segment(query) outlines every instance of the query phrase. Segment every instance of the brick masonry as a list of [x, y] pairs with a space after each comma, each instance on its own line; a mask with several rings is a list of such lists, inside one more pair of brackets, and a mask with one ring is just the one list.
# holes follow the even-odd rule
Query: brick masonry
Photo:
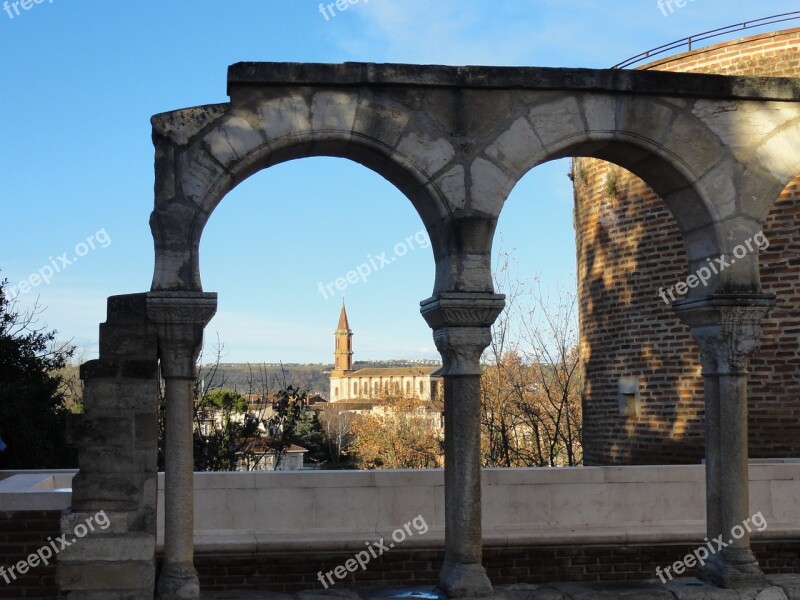
[[[501, 548], [485, 547], [483, 563], [493, 584], [538, 583], [565, 581], [643, 580], [656, 578], [655, 567], [666, 567], [681, 559], [698, 546], [688, 544], [671, 545], [601, 546], [568, 546]], [[287, 592], [323, 588], [317, 573], [331, 571], [352, 557], [353, 553], [334, 552], [314, 553], [293, 552], [255, 555], [197, 555], [195, 561], [202, 587], [205, 591], [260, 590]], [[405, 550], [397, 548], [369, 563], [366, 570], [350, 574], [343, 580], [336, 580], [335, 589], [357, 586], [361, 588], [435, 585], [444, 555], [442, 550]], [[800, 542], [754, 542], [753, 548], [767, 574], [794, 573], [800, 568]], [[688, 570], [688, 576], [694, 575], [694, 570]]]
[[[490, 547], [484, 548], [484, 564], [493, 584], [538, 583], [553, 581], [652, 580], [657, 566], [665, 567], [684, 556], [697, 546], [689, 544], [672, 545], [600, 546], [559, 546], [504, 548]], [[293, 552], [232, 555], [198, 554], [195, 561], [204, 591], [220, 591], [253, 589], [283, 592], [322, 588], [316, 573], [330, 571], [353, 556], [353, 552]], [[336, 588], [350, 587], [357, 583], [361, 587], [383, 587], [435, 584], [443, 558], [443, 550], [395, 549], [371, 562], [366, 571], [356, 573], [336, 584]], [[58, 535], [60, 511], [27, 511], [23, 512], [0, 512], [0, 565], [7, 566], [18, 562], [37, 550], [47, 539]], [[9, 585], [0, 579], [0, 599], [58, 599], [54, 566], [38, 567]], [[763, 568], [769, 574], [797, 572], [800, 568], [800, 542], [757, 542], [752, 545]]]
[[[698, 349], [685, 327], [659, 296], [659, 289], [670, 287], [688, 276], [686, 255], [677, 226], [665, 203], [640, 179], [620, 167], [594, 159], [576, 159], [571, 170], [575, 186], [575, 217], [581, 328], [581, 349], [586, 370], [584, 397], [584, 441], [586, 465], [696, 463], [703, 458], [703, 396]], [[763, 230], [771, 245], [759, 257], [764, 292], [777, 294], [777, 306], [765, 322], [761, 346], [751, 361], [749, 395], [750, 456], [754, 458], [800, 457], [800, 436], [797, 431], [800, 403], [800, 248], [800, 177], [789, 183], [772, 208]], [[800, 77], [800, 28], [753, 36], [666, 58], [641, 68], [661, 70], [741, 75]], [[639, 375], [640, 412], [637, 417], [620, 415], [618, 379]]]
[[[16, 512], [0, 512], [0, 566], [7, 568], [25, 559], [47, 543], [48, 538], [56, 538], [59, 534], [59, 521], [62, 511], [18, 511]], [[26, 574], [8, 583], [0, 577], [0, 599], [49, 599], [58, 597], [58, 588], [55, 581], [55, 563], [48, 566], [39, 566], [31, 570]]]

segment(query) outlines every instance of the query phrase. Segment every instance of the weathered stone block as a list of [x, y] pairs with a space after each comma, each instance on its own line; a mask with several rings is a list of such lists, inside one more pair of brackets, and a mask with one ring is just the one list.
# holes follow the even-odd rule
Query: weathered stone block
[[120, 562], [115, 564], [92, 563], [74, 564], [59, 564], [56, 579], [58, 584], [62, 590], [79, 591], [114, 591], [129, 590], [136, 593], [142, 593], [155, 588], [155, 565], [150, 563], [128, 563]]
[[507, 171], [514, 173], [524, 173], [545, 157], [545, 150], [527, 119], [521, 117], [514, 122], [508, 130], [500, 135], [486, 150], [486, 154], [497, 164], [502, 164]]
[[93, 415], [86, 413], [81, 421], [81, 428], [80, 435], [86, 448], [105, 449], [115, 448], [127, 451], [132, 450], [134, 443], [133, 419], [128, 415], [110, 416]]
[[423, 132], [411, 132], [403, 137], [397, 146], [397, 151], [409, 158], [414, 164], [424, 172], [433, 175], [449, 164], [456, 155], [455, 150], [450, 142], [443, 138], [432, 138]]
[[229, 110], [230, 104], [222, 103], [189, 108], [181, 110], [158, 114], [151, 118], [151, 123], [155, 134], [165, 137], [180, 146], [188, 144], [192, 138], [210, 124], [224, 115]]
[[89, 475], [79, 472], [73, 479], [73, 488], [72, 505], [74, 509], [79, 511], [106, 510], [116, 511], [139, 510], [145, 477], [140, 473], [131, 473], [128, 477], [96, 474]]
[[310, 109], [305, 99], [300, 95], [292, 95], [288, 97], [279, 98], [266, 102], [261, 108], [261, 116], [263, 120], [267, 139], [273, 140], [306, 132], [311, 129], [310, 118]]
[[678, 111], [673, 105], [663, 104], [656, 98], [629, 97], [618, 99], [617, 121], [614, 128], [615, 133], [620, 131], [633, 133], [638, 136], [647, 131], [648, 139], [657, 144], [663, 143], [671, 129], [671, 125], [676, 118]]
[[395, 147], [403, 134], [410, 120], [410, 113], [407, 108], [388, 101], [379, 95], [371, 96], [362, 94], [358, 107], [354, 124], [354, 131], [375, 139], [390, 147]]
[[[584, 128], [580, 107], [574, 95], [570, 94], [564, 97], [554, 99], [549, 102], [544, 102], [533, 107], [528, 114], [528, 119], [545, 148], [550, 150], [569, 134]], [[558, 96], [549, 93], [548, 96]]]
[[157, 455], [154, 449], [150, 451], [133, 450], [129, 448], [107, 447], [101, 448], [91, 447], [81, 449], [80, 458], [80, 467], [82, 472], [86, 474], [98, 473], [102, 474], [157, 473]]
[[618, 96], [599, 95], [581, 95], [580, 100], [584, 116], [586, 120], [587, 128], [590, 132], [613, 132], [616, 127]]
[[314, 130], [320, 131], [331, 130], [352, 132], [356, 112], [358, 97], [357, 93], [349, 93], [338, 91], [322, 91], [315, 94], [312, 101], [312, 126]]
[[466, 186], [465, 171], [463, 166], [459, 164], [454, 166], [437, 177], [437, 185], [439, 189], [446, 198], [450, 207], [453, 212], [458, 212], [464, 209], [466, 204]]
[[91, 360], [84, 363], [80, 366], [80, 378], [84, 381], [103, 379], [115, 379], [120, 371], [120, 366], [116, 361], [99, 360]]
[[112, 562], [146, 562], [155, 561], [155, 536], [149, 536], [130, 534], [121, 536], [91, 534], [82, 538], [76, 538], [73, 534], [69, 539], [74, 540], [70, 546], [62, 550], [59, 554], [59, 560], [66, 563], [71, 562], [89, 562], [101, 564]]
[[[99, 516], [97, 511], [75, 511], [68, 509], [62, 515], [60, 523], [62, 532], [73, 532], [77, 525], [91, 521], [95, 526], [94, 535], [117, 536], [130, 533], [137, 534], [155, 534], [154, 523], [156, 515], [143, 511], [123, 511], [101, 510], [104, 516]], [[104, 529], [100, 528], [107, 523], [107, 527]]]
[[158, 443], [159, 428], [158, 421], [158, 416], [155, 411], [139, 414], [134, 417], [135, 440], [134, 444], [137, 449], [144, 449], [154, 454]]
[[491, 215], [499, 214], [502, 206], [512, 189], [515, 183], [511, 177], [492, 162], [482, 158], [477, 158], [473, 163], [470, 169], [471, 180], [470, 197], [470, 209], [478, 214]]
[[213, 157], [227, 168], [234, 162], [240, 160], [255, 151], [261, 146], [265, 144], [266, 140], [263, 133], [254, 129], [248, 121], [239, 116], [228, 116], [204, 137], [204, 141]]

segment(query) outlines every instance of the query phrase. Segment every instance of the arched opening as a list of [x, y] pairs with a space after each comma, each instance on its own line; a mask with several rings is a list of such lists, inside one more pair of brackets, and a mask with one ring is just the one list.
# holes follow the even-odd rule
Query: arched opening
[[[187, 159], [190, 166], [183, 174], [184, 185], [189, 189], [199, 188], [192, 200], [198, 206], [192, 219], [187, 221], [185, 207], [169, 199], [157, 206], [150, 220], [156, 249], [156, 262], [152, 290], [190, 289], [197, 292], [202, 288], [199, 263], [199, 250], [205, 226], [225, 196], [259, 171], [298, 159], [339, 158], [361, 164], [391, 183], [414, 207], [427, 233], [427, 241], [436, 259], [444, 256], [449, 248], [459, 246], [457, 235], [446, 235], [450, 209], [435, 187], [431, 186], [427, 175], [405, 157], [385, 145], [352, 132], [333, 132], [306, 133], [273, 140], [268, 147], [259, 146], [223, 169], [214, 158], [200, 144], [192, 148]], [[171, 245], [186, 245], [178, 253], [184, 264], [177, 263]], [[433, 286], [434, 290], [446, 284], [437, 270]], [[179, 225], [182, 231], [167, 231], [166, 223]], [[409, 242], [407, 237], [396, 243]], [[205, 183], [197, 185], [195, 178]], [[413, 238], [418, 228], [409, 234]]]
[[[225, 345], [220, 377], [246, 394], [251, 408], [260, 400], [264, 406], [256, 415], [269, 414], [271, 399], [280, 386], [293, 385], [329, 400], [314, 406], [324, 431], [329, 415], [336, 413], [336, 425], [350, 422], [329, 405], [345, 401], [355, 420], [369, 414], [374, 401], [369, 378], [357, 374], [373, 361], [390, 366], [400, 360], [438, 359], [429, 328], [419, 314], [419, 301], [431, 293], [434, 273], [430, 237], [403, 193], [376, 174], [351, 161], [338, 158], [315, 157], [284, 162], [259, 172], [236, 187], [218, 205], [203, 234], [201, 260], [204, 286], [219, 293], [219, 311], [206, 330], [206, 357], [217, 338]], [[344, 298], [352, 336], [352, 372], [336, 375], [330, 366], [334, 351], [348, 348], [347, 340], [334, 334]], [[245, 376], [256, 370], [260, 389], [252, 390]], [[374, 383], [374, 397], [379, 396], [379, 382]]]
[[[581, 464], [579, 372], [565, 363], [572, 360], [571, 350], [577, 342], [577, 323], [572, 195], [567, 177], [569, 160], [556, 160], [535, 168], [518, 181], [505, 203], [495, 231], [492, 258], [495, 291], [506, 295], [506, 306], [492, 328], [492, 342], [483, 355], [481, 434], [482, 438], [482, 464], [486, 467], [560, 466]], [[565, 369], [556, 369], [552, 363], [562, 363]]]
[[[696, 264], [714, 253], [714, 219], [696, 208], [707, 206], [679, 167], [643, 147], [626, 142], [568, 142], [554, 157], [592, 157], [543, 163], [527, 173], [513, 189], [499, 219], [493, 251], [494, 270], [510, 305], [495, 325], [492, 353], [493, 376], [488, 389], [501, 399], [503, 386], [507, 388], [505, 418], [496, 409], [484, 415], [484, 436], [494, 431], [494, 458], [510, 466], [523, 464], [556, 465], [573, 464], [579, 453], [569, 451], [568, 439], [582, 455], [584, 464], [634, 464], [697, 463], [703, 456], [703, 391], [697, 346], [670, 306], [687, 291], [700, 296], [712, 292], [711, 284], [675, 292]], [[681, 232], [702, 226], [706, 222], [707, 245], [697, 245], [696, 232], [687, 235]], [[509, 248], [522, 260], [509, 259]], [[560, 454], [554, 461], [553, 448]]]

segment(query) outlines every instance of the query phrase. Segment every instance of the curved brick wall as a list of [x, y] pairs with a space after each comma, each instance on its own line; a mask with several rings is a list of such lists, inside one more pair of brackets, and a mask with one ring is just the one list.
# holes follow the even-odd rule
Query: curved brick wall
[[[575, 159], [572, 174], [575, 186], [575, 216], [582, 351], [587, 374], [584, 395], [584, 440], [586, 464], [638, 464], [697, 463], [703, 456], [703, 400], [698, 351], [687, 330], [657, 293], [687, 277], [686, 258], [678, 229], [664, 202], [640, 179], [615, 165], [593, 159]], [[765, 325], [761, 346], [751, 363], [750, 402], [750, 457], [800, 457], [800, 262], [800, 176], [790, 183], [777, 200], [763, 229], [771, 246], [759, 256], [764, 291], [777, 294], [777, 305]], [[746, 37], [659, 60], [640, 68], [739, 75], [800, 77], [800, 28]], [[624, 416], [620, 406], [620, 379], [639, 377], [639, 414]]]

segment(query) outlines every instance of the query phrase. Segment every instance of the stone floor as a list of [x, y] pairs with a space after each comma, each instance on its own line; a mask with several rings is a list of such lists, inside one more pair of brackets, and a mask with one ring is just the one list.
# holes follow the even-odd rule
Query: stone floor
[[[496, 586], [494, 595], [489, 600], [609, 600], [613, 599], [638, 600], [800, 600], [800, 575], [780, 575], [768, 577], [771, 587], [761, 590], [723, 590], [708, 586], [696, 579], [686, 578], [672, 581], [664, 585], [660, 581], [596, 582], [581, 583], [523, 584], [504, 586]], [[445, 600], [437, 589], [428, 587], [400, 589], [349, 589], [313, 590], [291, 594], [264, 592], [211, 592], [203, 594], [202, 600]]]

